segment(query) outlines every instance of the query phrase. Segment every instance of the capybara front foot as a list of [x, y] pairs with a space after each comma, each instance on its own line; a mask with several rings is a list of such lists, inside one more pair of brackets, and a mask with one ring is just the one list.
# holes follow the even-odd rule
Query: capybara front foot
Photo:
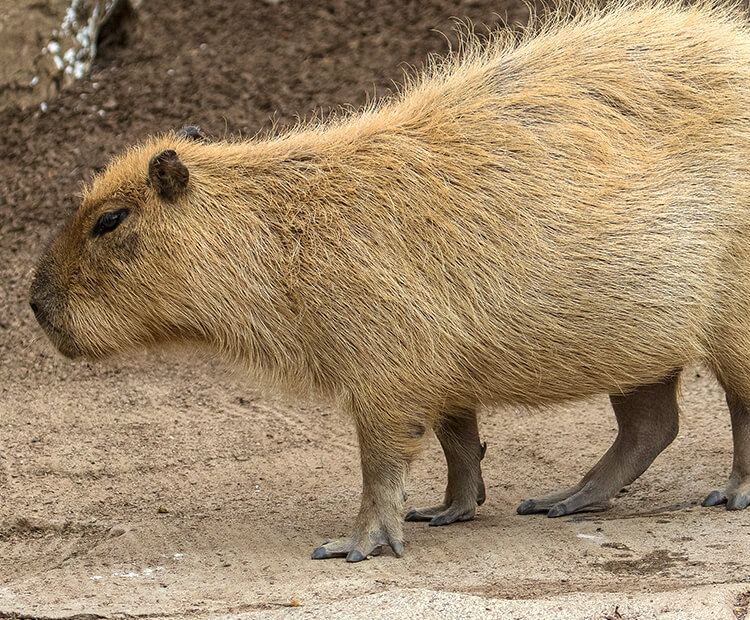
[[[447, 525], [455, 522], [468, 521], [474, 519], [476, 512], [476, 507], [484, 503], [485, 499], [485, 486], [480, 470], [466, 478], [462, 478], [460, 484], [449, 485], [446, 491], [446, 496], [444, 502], [438, 506], [414, 509], [408, 512], [404, 518], [405, 521], [429, 521], [429, 526], [438, 526]], [[455, 490], [457, 486], [461, 486], [459, 490]]]
[[404, 544], [400, 533], [396, 535], [389, 535], [383, 527], [374, 531], [364, 532], [356, 532], [350, 539], [340, 539], [324, 543], [313, 551], [311, 559], [324, 559], [345, 557], [347, 562], [358, 562], [366, 559], [372, 555], [379, 555], [384, 548], [390, 547], [397, 558], [403, 556]]
[[[365, 408], [355, 408], [363, 479], [363, 486], [360, 508], [351, 537], [326, 542], [313, 551], [311, 559], [323, 559], [345, 557], [348, 562], [359, 562], [390, 548], [397, 557], [401, 557], [404, 551], [402, 519], [404, 489], [408, 460], [405, 455], [410, 450], [415, 452], [421, 435], [414, 437], [409, 426], [390, 426], [384, 422], [399, 419], [395, 414], [387, 415], [379, 411], [372, 411]], [[389, 441], [405, 451], [401, 453], [394, 445], [390, 445]]]
[[702, 506], [707, 507], [725, 504], [727, 510], [741, 510], [747, 508], [750, 504], [750, 479], [742, 484], [736, 484], [730, 483], [724, 490], [716, 490], [710, 493], [702, 502]]
[[419, 508], [409, 511], [404, 518], [407, 521], [429, 521], [429, 526], [441, 526], [456, 522], [472, 520], [475, 515], [477, 502], [473, 501], [469, 502], [454, 502], [449, 505], [443, 504], [429, 508]]
[[533, 500], [525, 500], [517, 507], [517, 514], [521, 515], [525, 515], [548, 512], [553, 504], [546, 503], [544, 500]]

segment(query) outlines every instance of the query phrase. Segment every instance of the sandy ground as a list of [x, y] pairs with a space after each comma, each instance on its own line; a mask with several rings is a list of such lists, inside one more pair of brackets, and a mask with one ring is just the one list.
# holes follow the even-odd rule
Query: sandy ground
[[[252, 132], [269, 125], [274, 111], [279, 124], [329, 105], [364, 102], [367, 92], [387, 90], [406, 62], [418, 64], [429, 51], [445, 51], [446, 40], [433, 29], [448, 31], [452, 15], [495, 24], [504, 8], [522, 15], [520, 4], [479, 2], [449, 3], [286, 2], [279, 4], [236, 2], [142, 6], [139, 39], [103, 55], [91, 77], [51, 102], [47, 113], [10, 108], [0, 113], [5, 132], [0, 147], [0, 540], [0, 618], [246, 618], [265, 617], [745, 618], [750, 600], [750, 513], [700, 508], [699, 499], [723, 482], [732, 463], [729, 418], [717, 383], [699, 368], [685, 372], [682, 429], [677, 439], [607, 512], [554, 519], [515, 514], [519, 501], [577, 480], [611, 443], [617, 430], [606, 397], [533, 412], [508, 409], [482, 412], [481, 432], [489, 447], [483, 464], [489, 497], [473, 522], [433, 529], [422, 523], [405, 523], [407, 549], [402, 560], [387, 554], [353, 566], [339, 560], [311, 561], [309, 552], [323, 540], [346, 534], [358, 507], [360, 476], [354, 430], [345, 418], [322, 403], [294, 403], [257, 391], [251, 378], [239, 377], [185, 352], [157, 352], [94, 366], [59, 358], [37, 328], [26, 303], [29, 270], [74, 203], [76, 190], [112, 153], [152, 132], [197, 121], [214, 134]], [[442, 494], [446, 469], [435, 437], [411, 471], [408, 507], [433, 504]]]
[[[300, 607], [282, 612], [322, 618], [335, 613], [419, 616], [425, 611], [457, 617], [471, 609], [476, 617], [493, 615], [585, 618], [622, 617], [733, 617], [733, 606], [746, 610], [750, 581], [750, 520], [747, 513], [701, 508], [696, 501], [725, 476], [731, 460], [728, 421], [717, 385], [702, 373], [690, 372], [684, 386], [682, 431], [675, 442], [608, 512], [553, 519], [516, 516], [514, 507], [522, 498], [575, 480], [606, 448], [616, 429], [605, 398], [539, 412], [489, 411], [482, 418], [482, 433], [489, 445], [484, 465], [489, 498], [474, 522], [435, 529], [420, 523], [406, 523], [407, 553], [401, 560], [385, 554], [358, 565], [309, 559], [310, 551], [325, 538], [345, 534], [358, 505], [359, 475], [354, 433], [343, 417], [323, 406], [277, 401], [200, 362], [163, 354], [96, 367], [59, 360], [44, 341], [31, 338], [20, 353], [26, 359], [26, 371], [4, 376], [1, 474], [3, 498], [0, 522], [0, 611], [52, 617], [80, 614], [197, 617], [265, 611], [272, 618], [296, 600]], [[414, 466], [408, 489], [410, 506], [429, 504], [441, 494], [445, 470], [435, 439]]]

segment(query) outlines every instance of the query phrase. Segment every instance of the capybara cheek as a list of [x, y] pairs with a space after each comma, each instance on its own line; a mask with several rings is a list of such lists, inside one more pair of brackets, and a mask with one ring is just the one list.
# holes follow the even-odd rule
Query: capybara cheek
[[111, 253], [113, 258], [124, 263], [130, 263], [140, 258], [142, 254], [142, 244], [140, 235], [136, 232], [132, 232], [113, 242]]

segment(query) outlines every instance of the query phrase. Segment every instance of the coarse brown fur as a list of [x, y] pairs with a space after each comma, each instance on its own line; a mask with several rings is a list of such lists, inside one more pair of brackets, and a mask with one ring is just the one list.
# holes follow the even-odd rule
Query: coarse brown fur
[[[575, 18], [560, 13], [518, 39], [499, 32], [482, 45], [469, 36], [459, 52], [433, 64], [397, 96], [341, 118], [305, 124], [276, 136], [243, 141], [199, 142], [174, 134], [152, 139], [114, 160], [86, 191], [77, 214], [41, 260], [32, 289], [32, 305], [51, 339], [67, 356], [97, 358], [125, 350], [168, 342], [195, 343], [214, 349], [234, 363], [290, 389], [327, 393], [354, 417], [361, 445], [364, 486], [362, 503], [353, 538], [324, 545], [313, 556], [361, 559], [383, 544], [401, 553], [401, 494], [408, 461], [419, 451], [425, 427], [435, 427], [450, 467], [444, 504], [407, 515], [439, 524], [470, 518], [484, 497], [475, 409], [498, 402], [537, 406], [599, 393], [611, 394], [621, 433], [611, 449], [577, 487], [522, 504], [519, 512], [549, 511], [551, 517], [599, 504], [640, 474], [671, 440], [677, 430], [676, 380], [683, 365], [700, 360], [712, 368], [727, 391], [735, 432], [735, 462], [728, 486], [705, 501], [743, 508], [750, 493], [750, 285], [750, 31], [740, 13], [704, 3], [688, 7], [665, 3], [615, 4], [602, 11], [578, 5]], [[117, 228], [103, 235], [91, 233], [101, 214], [125, 208], [130, 212]]]

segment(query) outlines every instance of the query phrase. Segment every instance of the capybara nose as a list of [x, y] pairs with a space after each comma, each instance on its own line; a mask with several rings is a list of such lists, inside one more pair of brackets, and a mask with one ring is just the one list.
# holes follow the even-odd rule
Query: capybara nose
[[44, 312], [43, 304], [36, 299], [30, 299], [30, 306], [38, 323], [41, 325], [44, 325], [46, 316]]
[[46, 270], [41, 269], [37, 269], [32, 278], [29, 293], [29, 304], [37, 321], [41, 324], [48, 314], [45, 310], [49, 308], [50, 296], [52, 292]]

